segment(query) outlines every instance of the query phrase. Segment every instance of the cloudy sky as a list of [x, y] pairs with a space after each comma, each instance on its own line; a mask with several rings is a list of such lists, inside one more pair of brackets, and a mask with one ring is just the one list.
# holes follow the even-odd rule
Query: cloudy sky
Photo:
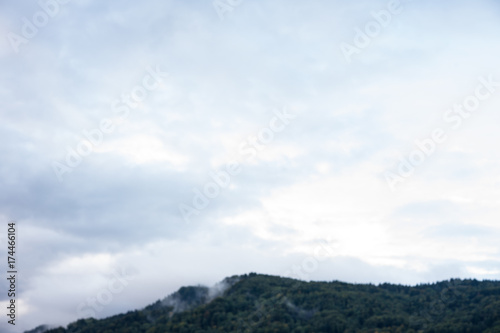
[[[500, 279], [500, 155], [499, 150], [500, 70], [499, 65], [500, 5], [499, 1], [375, 1], [151, 0], [145, 1], [45, 0], [0, 3], [0, 118], [0, 213], [4, 272], [7, 222], [17, 220], [18, 312], [16, 329], [7, 324], [3, 313], [0, 331], [15, 332], [42, 324], [64, 324], [83, 316], [104, 317], [149, 304], [187, 284], [213, 284], [229, 275], [257, 272], [313, 280], [412, 284], [455, 278]], [[5, 310], [7, 282], [3, 278], [0, 304]]]

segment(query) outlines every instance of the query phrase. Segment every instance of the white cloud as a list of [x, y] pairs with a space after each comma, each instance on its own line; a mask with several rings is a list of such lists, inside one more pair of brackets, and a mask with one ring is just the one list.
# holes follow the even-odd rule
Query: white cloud
[[101, 146], [97, 147], [96, 152], [103, 154], [110, 153], [117, 154], [124, 157], [126, 161], [125, 164], [143, 164], [165, 162], [173, 166], [178, 169], [182, 170], [188, 162], [189, 158], [171, 148], [166, 147], [162, 141], [156, 137], [145, 135], [137, 135], [105, 142]]
[[[455, 131], [442, 119], [445, 111], [475, 91], [479, 77], [491, 75], [500, 82], [497, 66], [500, 48], [494, 45], [499, 32], [498, 4], [489, 1], [449, 3], [407, 2], [403, 12], [348, 64], [339, 49], [340, 42], [353, 40], [355, 26], [363, 26], [371, 18], [370, 11], [383, 8], [387, 2], [265, 1], [245, 2], [222, 22], [210, 2], [151, 1], [146, 5], [131, 1], [108, 3], [88, 0], [69, 3], [18, 55], [0, 46], [1, 139], [0, 208], [2, 221], [20, 220], [20, 260], [25, 267], [20, 299], [25, 330], [46, 322], [61, 323], [76, 319], [75, 307], [108, 283], [109, 271], [128, 262], [137, 262], [137, 284], [132, 284], [99, 314], [103, 316], [143, 306], [187, 284], [213, 284], [225, 276], [253, 271], [279, 275], [311, 254], [318, 239], [336, 244], [327, 261], [309, 278], [348, 281], [417, 283], [453, 277], [498, 278], [500, 196], [498, 111], [500, 89]], [[96, 128], [102, 118], [118, 119], [110, 104], [141, 82], [148, 66], [158, 66], [169, 76], [90, 154], [59, 183], [50, 165], [54, 160], [65, 162], [68, 147], [75, 147], [83, 138], [82, 131]], [[177, 205], [193, 202], [193, 188], [204, 188], [210, 171], [222, 169], [232, 158], [242, 162], [243, 170], [189, 225], [184, 223]], [[449, 138], [392, 193], [383, 174], [397, 167], [398, 159], [415, 149], [415, 141], [428, 137], [436, 127], [446, 128]], [[269, 125], [274, 110], [286, 107], [297, 117], [253, 158], [240, 152], [240, 145]], [[0, 35], [20, 28], [21, 18], [38, 10], [37, 4], [1, 4]]]

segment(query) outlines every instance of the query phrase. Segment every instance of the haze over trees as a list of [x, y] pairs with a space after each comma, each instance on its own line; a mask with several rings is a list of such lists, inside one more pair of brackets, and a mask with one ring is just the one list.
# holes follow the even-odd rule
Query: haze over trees
[[408, 286], [389, 284], [374, 285], [370, 284], [353, 284], [336, 281], [328, 282], [306, 282], [287, 278], [252, 273], [227, 278], [214, 289], [201, 286], [182, 287], [177, 292], [142, 309], [99, 320], [93, 319], [82, 319], [70, 324], [65, 328], [61, 327], [44, 331], [50, 333], [99, 333], [122, 332], [126, 333], [193, 332], [327, 332], [338, 333], [355, 332], [378, 333], [415, 332], [444, 333], [500, 332], [500, 281], [484, 281], [453, 279], [436, 283]]

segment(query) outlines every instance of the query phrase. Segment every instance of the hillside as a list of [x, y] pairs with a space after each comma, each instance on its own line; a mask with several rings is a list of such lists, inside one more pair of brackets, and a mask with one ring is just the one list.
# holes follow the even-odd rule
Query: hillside
[[181, 288], [176, 293], [145, 308], [100, 320], [90, 319], [81, 319], [65, 328], [58, 328], [45, 331], [51, 333], [73, 333], [144, 332], [148, 333], [171, 332], [369, 332], [500, 332], [500, 282], [455, 279], [432, 284], [419, 285], [413, 287], [389, 284], [378, 285], [352, 284], [335, 281], [331, 282], [307, 282], [252, 273], [247, 275], [226, 278], [222, 283], [225, 287], [214, 293], [211, 289], [202, 286]]

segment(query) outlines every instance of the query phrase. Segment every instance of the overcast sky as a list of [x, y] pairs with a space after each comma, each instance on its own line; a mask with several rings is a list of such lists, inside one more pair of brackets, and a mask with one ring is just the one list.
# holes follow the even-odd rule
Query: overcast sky
[[[313, 280], [413, 284], [453, 278], [500, 279], [500, 153], [498, 148], [500, 111], [500, 3], [496, 1], [380, 1], [216, 0], [143, 0], [3, 1], [0, 5], [0, 152], [0, 212], [2, 243], [5, 249], [7, 221], [17, 220], [18, 316], [15, 331], [8, 325], [2, 311], [1, 332], [16, 332], [43, 324], [66, 324], [84, 315], [99, 318], [148, 305], [187, 284], [211, 285], [230, 275], [256, 272]], [[5, 309], [7, 280], [3, 279], [0, 307]]]

